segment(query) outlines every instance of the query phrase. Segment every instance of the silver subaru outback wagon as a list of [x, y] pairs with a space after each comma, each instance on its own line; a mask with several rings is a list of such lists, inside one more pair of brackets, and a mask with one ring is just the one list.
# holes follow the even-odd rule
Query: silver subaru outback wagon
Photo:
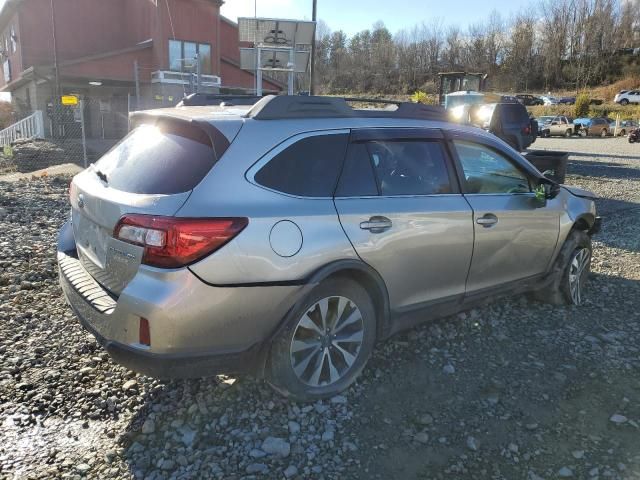
[[377, 341], [427, 319], [450, 314], [500, 294], [526, 292], [553, 303], [582, 304], [591, 258], [591, 236], [599, 227], [592, 193], [555, 184], [499, 139], [480, 130], [449, 123], [437, 108], [405, 103], [376, 110], [356, 110], [339, 98], [268, 96], [251, 107], [184, 107], [133, 114], [131, 133], [93, 165], [75, 177], [70, 185], [71, 219], [60, 230], [58, 245], [60, 280], [66, 298], [80, 320], [117, 362], [141, 373], [159, 377], [198, 377], [224, 373], [251, 373], [265, 378], [278, 391], [299, 400], [328, 397], [348, 387], [363, 369]]

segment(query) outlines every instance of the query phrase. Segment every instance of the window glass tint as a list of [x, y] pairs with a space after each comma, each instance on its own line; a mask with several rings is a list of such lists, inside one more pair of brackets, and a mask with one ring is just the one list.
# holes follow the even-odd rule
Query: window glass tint
[[342, 134], [335, 135], [322, 135], [307, 137], [298, 141], [279, 153], [257, 172], [255, 176], [255, 181], [266, 187], [288, 194], [311, 197], [332, 197], [342, 165], [349, 136]]
[[525, 114], [523, 110], [514, 104], [515, 105], [504, 105], [502, 111], [503, 118], [505, 122], [510, 123], [516, 123], [521, 121], [525, 118]]
[[215, 156], [208, 137], [202, 130], [187, 127], [162, 125], [158, 126], [144, 125], [135, 129], [96, 163], [96, 168], [106, 175], [109, 187], [126, 192], [144, 194], [171, 194], [189, 191], [199, 183], [209, 171], [215, 162]]
[[376, 174], [381, 194], [385, 196], [404, 195], [423, 195], [451, 193], [451, 187], [443, 148], [440, 142], [412, 141], [376, 141], [367, 143], [367, 149]]
[[463, 169], [465, 180], [465, 193], [480, 193], [484, 194], [501, 193], [524, 193], [530, 191], [528, 181], [525, 175], [512, 164], [507, 158], [487, 147], [470, 142], [456, 141], [454, 143]]
[[349, 146], [349, 148], [337, 191], [335, 196], [344, 197], [373, 196], [378, 194], [377, 186], [371, 164], [366, 145], [363, 143], [357, 143]]

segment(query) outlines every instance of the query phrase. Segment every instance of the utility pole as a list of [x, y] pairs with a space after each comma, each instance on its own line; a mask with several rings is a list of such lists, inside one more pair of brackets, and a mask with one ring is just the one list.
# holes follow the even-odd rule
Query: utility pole
[[[314, 33], [312, 38], [311, 53], [310, 76], [310, 95], [315, 95], [315, 82], [314, 84], [315, 68], [314, 64], [315, 62], [316, 38], [315, 24], [314, 27]], [[316, 23], [317, 11], [317, 0], [313, 0], [312, 7], [312, 21]]]
[[136, 104], [135, 109], [136, 111], [140, 109], [140, 89], [139, 74], [139, 70], [138, 61], [134, 59], [134, 76], [135, 86]]
[[55, 12], [54, 7], [54, 0], [51, 0], [50, 3], [51, 15], [52, 35], [53, 57], [54, 65], [55, 85], [55, 89], [56, 103], [59, 102], [60, 92], [59, 66], [58, 61], [57, 43], [56, 34]]

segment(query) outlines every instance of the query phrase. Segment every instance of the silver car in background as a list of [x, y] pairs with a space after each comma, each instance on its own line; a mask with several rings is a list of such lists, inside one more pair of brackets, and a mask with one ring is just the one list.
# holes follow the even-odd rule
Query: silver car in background
[[237, 107], [184, 107], [133, 114], [131, 133], [96, 163], [75, 177], [70, 187], [71, 219], [59, 231], [58, 256], [61, 286], [77, 317], [119, 364], [156, 377], [198, 377], [224, 373], [250, 373], [263, 377], [282, 394], [305, 400], [328, 397], [350, 386], [364, 367], [376, 342], [425, 320], [459, 311], [498, 295], [525, 291], [552, 303], [582, 304], [591, 256], [591, 235], [599, 229], [592, 193], [552, 183], [504, 142], [481, 130], [449, 123], [436, 107], [402, 103], [375, 110], [357, 110], [338, 97], [266, 97], [248, 110]]

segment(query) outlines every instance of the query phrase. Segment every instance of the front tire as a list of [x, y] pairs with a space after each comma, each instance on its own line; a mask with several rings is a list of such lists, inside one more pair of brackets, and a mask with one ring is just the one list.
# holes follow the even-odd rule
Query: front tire
[[304, 401], [312, 401], [333, 396], [349, 387], [360, 374], [372, 352], [376, 337], [376, 316], [372, 301], [368, 293], [359, 283], [343, 278], [338, 278], [331, 281], [325, 281], [312, 290], [305, 301], [292, 314], [285, 329], [272, 345], [267, 372], [267, 380], [274, 389], [285, 396]]
[[553, 280], [543, 289], [534, 292], [534, 298], [540, 301], [556, 305], [574, 305], [578, 306], [584, 304], [584, 289], [589, 276], [592, 252], [591, 237], [583, 230], [572, 230], [564, 244], [553, 267]]
[[623, 99], [619, 102], [621, 106], [622, 105], [625, 106], [629, 104], [629, 100], [627, 99]]
[[607, 137], [608, 133], [607, 129], [602, 129], [601, 132], [600, 136], [603, 138]]

